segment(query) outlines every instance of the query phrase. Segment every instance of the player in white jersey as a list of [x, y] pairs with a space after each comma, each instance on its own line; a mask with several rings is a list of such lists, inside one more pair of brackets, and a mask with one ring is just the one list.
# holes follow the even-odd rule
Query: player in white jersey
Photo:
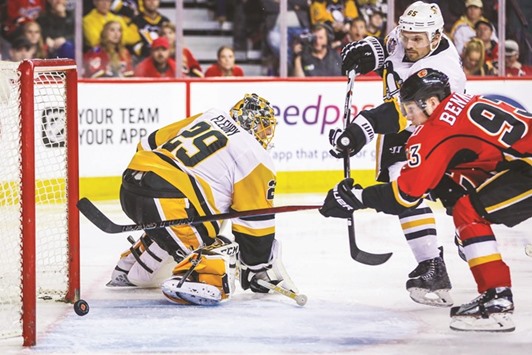
[[[273, 162], [267, 150], [271, 143], [277, 123], [270, 103], [256, 94], [247, 95], [232, 108], [230, 113], [214, 109], [195, 115], [157, 130], [141, 140], [134, 156], [123, 175], [120, 197], [123, 210], [135, 223], [143, 223], [273, 207], [276, 176]], [[297, 292], [281, 262], [279, 242], [275, 238], [274, 215], [269, 216], [236, 218], [232, 220], [233, 241], [219, 235], [222, 221], [218, 221], [146, 230], [143, 236], [120, 258], [108, 286], [162, 287], [163, 294], [172, 302], [182, 304], [215, 304], [229, 298], [234, 289], [235, 270], [238, 259], [241, 288], [264, 293], [270, 291], [256, 283], [259, 278]]]
[[[343, 71], [346, 72], [353, 69], [362, 74], [375, 70], [383, 77], [383, 97], [384, 103], [371, 110], [362, 111], [345, 130], [330, 130], [330, 141], [334, 148], [331, 152], [335, 157], [341, 157], [345, 154], [355, 155], [378, 134], [377, 143], [377, 180], [384, 182], [395, 181], [406, 161], [405, 143], [411, 133], [410, 128], [406, 127], [407, 121], [401, 112], [398, 100], [401, 84], [412, 74], [423, 68], [432, 68], [444, 72], [450, 78], [451, 90], [455, 92], [464, 92], [466, 78], [462, 69], [460, 58], [453, 44], [443, 33], [444, 22], [438, 5], [417, 1], [408, 7], [400, 18], [398, 26], [386, 36], [384, 48], [376, 39], [371, 37], [346, 45], [342, 51]], [[439, 306], [452, 306], [452, 300], [448, 292], [451, 286], [443, 260], [442, 249], [438, 247], [434, 215], [429, 206], [424, 202], [416, 208], [398, 215], [405, 237], [419, 265], [410, 274], [406, 286], [413, 300], [420, 303]], [[434, 272], [440, 276], [436, 281], [430, 283], [425, 280], [424, 275]], [[427, 293], [434, 293], [439, 297], [435, 298]]]

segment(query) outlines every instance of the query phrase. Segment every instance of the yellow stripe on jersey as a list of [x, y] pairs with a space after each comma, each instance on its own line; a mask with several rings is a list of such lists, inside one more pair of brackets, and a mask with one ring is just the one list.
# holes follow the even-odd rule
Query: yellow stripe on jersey
[[471, 258], [468, 262], [470, 268], [483, 264], [489, 263], [490, 262], [502, 260], [501, 254], [497, 253], [472, 259]]
[[376, 143], [376, 150], [375, 171], [375, 179], [377, 179], [381, 170], [382, 150], [383, 150], [384, 136], [380, 134], [377, 134]]
[[[248, 210], [273, 207], [273, 194], [268, 197], [268, 190], [274, 188], [275, 180], [275, 173], [263, 164], [258, 164], [254, 169], [241, 180], [234, 184], [233, 201], [231, 208], [236, 211], [243, 211]], [[266, 185], [269, 181], [272, 186]]]
[[436, 224], [435, 218], [425, 218], [421, 219], [413, 220], [412, 221], [401, 223], [402, 229], [408, 229], [417, 227], [425, 225], [435, 225], [435, 222]]
[[[155, 140], [156, 146], [159, 146], [167, 142], [167, 141], [176, 137], [178, 132], [190, 124], [197, 118], [204, 113], [202, 113], [195, 115], [168, 125], [161, 128], [155, 132]], [[146, 150], [142, 146], [142, 141], [137, 145], [137, 150]]]
[[195, 175], [195, 179], [199, 184], [200, 185], [202, 190], [203, 190], [204, 197], [208, 202], [212, 209], [212, 214], [217, 214], [222, 213], [214, 205], [213, 201], [215, 201], [214, 195], [212, 190], [210, 186], [204, 179], [199, 176]]
[[504, 201], [494, 205], [485, 207], [486, 212], [491, 213], [495, 212], [517, 203], [528, 198], [532, 197], [532, 189], [531, 189], [527, 191], [510, 199]]
[[420, 200], [410, 201], [409, 201], [403, 198], [401, 194], [397, 184], [397, 180], [395, 180], [390, 183], [394, 197], [397, 203], [402, 206], [408, 208], [414, 207], [419, 201]]
[[[187, 203], [185, 198], [158, 198], [156, 201], [159, 209], [159, 213], [164, 220], [180, 219], [188, 217], [186, 211]], [[201, 237], [197, 236], [191, 225], [178, 225], [169, 227], [179, 238], [178, 244], [192, 250], [194, 250], [201, 246], [202, 241]], [[204, 223], [209, 233], [209, 236], [215, 236], [216, 232], [210, 223]]]
[[[491, 206], [485, 206], [486, 212], [491, 213], [495, 212], [502, 209], [506, 208], [521, 201], [531, 197], [532, 195], [532, 189], [531, 189], [521, 194]], [[495, 175], [486, 181], [477, 188], [477, 192], [480, 192], [484, 187], [489, 185], [490, 182], [509, 172], [511, 170], [505, 170]]]
[[[400, 82], [399, 81], [400, 79], [397, 74], [392, 71], [391, 74], [388, 70], [388, 68], [385, 64], [382, 77], [383, 79], [383, 102], [393, 102], [393, 103], [398, 114], [399, 131], [403, 130], [409, 124], [401, 109], [398, 97], [399, 95]], [[388, 82], [391, 80], [395, 81], [392, 83]]]
[[274, 226], [265, 228], [258, 229], [254, 228], [253, 229], [243, 225], [236, 223], [238, 222], [233, 222], [232, 225], [232, 230], [235, 232], [241, 233], [247, 235], [245, 236], [262, 237], [268, 235], [270, 235], [275, 233], [275, 228]]
[[[128, 167], [129, 169], [146, 172], [151, 171], [158, 175], [173, 185], [187, 197], [192, 205], [195, 207], [200, 215], [206, 215], [206, 213], [201, 206], [202, 206], [190, 179], [189, 175], [165, 161], [155, 153], [151, 151], [139, 151], [134, 156]], [[171, 158], [173, 157], [164, 150], [157, 153], [167, 155]]]

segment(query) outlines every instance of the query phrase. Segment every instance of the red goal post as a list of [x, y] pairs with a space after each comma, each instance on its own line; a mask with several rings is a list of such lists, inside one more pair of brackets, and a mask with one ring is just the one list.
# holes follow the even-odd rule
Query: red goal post
[[0, 142], [3, 152], [0, 173], [0, 249], [0, 316], [2, 320], [0, 327], [0, 337], [23, 336], [23, 346], [36, 345], [37, 299], [73, 302], [79, 299], [80, 286], [79, 257], [79, 216], [76, 205], [79, 196], [77, 109], [77, 74], [76, 63], [69, 59], [52, 59], [48, 60], [26, 60], [19, 63], [0, 62]]

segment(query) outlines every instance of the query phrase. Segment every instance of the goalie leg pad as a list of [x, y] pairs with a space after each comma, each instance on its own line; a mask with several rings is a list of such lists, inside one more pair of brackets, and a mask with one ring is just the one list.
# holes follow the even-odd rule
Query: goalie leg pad
[[215, 242], [211, 245], [193, 252], [175, 267], [173, 271], [174, 276], [164, 282], [162, 286], [162, 292], [171, 302], [178, 303], [187, 303], [201, 305], [216, 305], [222, 301], [230, 298], [231, 293], [234, 289], [230, 285], [230, 274], [233, 273], [234, 280], [234, 267], [231, 271], [230, 263], [231, 257], [236, 258], [235, 254], [238, 250], [238, 245], [229, 241], [225, 242], [218, 237]]
[[162, 291], [164, 295], [170, 302], [178, 304], [192, 304], [209, 306], [218, 305], [222, 299], [222, 295], [218, 287], [204, 283], [199, 282], [187, 281], [183, 282], [183, 276], [175, 276], [163, 282]]
[[145, 288], [151, 288], [160, 287], [161, 283], [170, 275], [172, 270], [176, 264], [171, 256], [144, 234], [135, 242], [131, 248], [122, 254], [112, 274], [111, 279], [106, 286], [111, 287], [135, 286]]
[[233, 293], [235, 289], [235, 283], [237, 268], [237, 256], [239, 251], [239, 247], [238, 243], [234, 242], [223, 236], [217, 236], [214, 243], [208, 246], [203, 248], [204, 252], [209, 251], [210, 253], [224, 255], [228, 258], [229, 267], [226, 271], [228, 276], [228, 280], [230, 288], [230, 292]]

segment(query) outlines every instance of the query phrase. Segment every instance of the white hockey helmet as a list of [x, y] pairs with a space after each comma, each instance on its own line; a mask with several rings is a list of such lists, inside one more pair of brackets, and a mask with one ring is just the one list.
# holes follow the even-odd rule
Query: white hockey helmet
[[416, 32], [422, 32], [426, 33], [431, 44], [431, 52], [439, 45], [439, 42], [432, 48], [432, 41], [437, 33], [443, 34], [444, 20], [439, 7], [436, 3], [425, 3], [421, 1], [417, 1], [410, 5], [399, 19], [399, 28], [401, 31]]

